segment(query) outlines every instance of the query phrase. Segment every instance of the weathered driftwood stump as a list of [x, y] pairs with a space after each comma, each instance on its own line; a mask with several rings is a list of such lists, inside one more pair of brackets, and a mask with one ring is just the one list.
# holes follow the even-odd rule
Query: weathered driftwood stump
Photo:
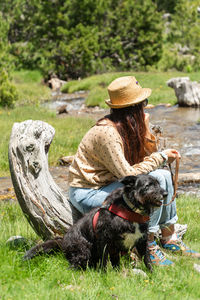
[[13, 125], [9, 147], [9, 160], [11, 176], [17, 198], [23, 212], [31, 225], [38, 235], [45, 239], [51, 238], [64, 233], [81, 215], [71, 206], [67, 198], [54, 181], [48, 169], [48, 154], [49, 148], [55, 133], [54, 128], [45, 122], [28, 120], [21, 123], [16, 123]]
[[190, 81], [189, 77], [176, 77], [178, 78], [173, 78], [167, 81], [167, 85], [175, 90], [175, 92], [178, 102], [179, 106], [188, 107], [199, 107], [200, 105], [200, 85], [198, 82], [194, 82]]

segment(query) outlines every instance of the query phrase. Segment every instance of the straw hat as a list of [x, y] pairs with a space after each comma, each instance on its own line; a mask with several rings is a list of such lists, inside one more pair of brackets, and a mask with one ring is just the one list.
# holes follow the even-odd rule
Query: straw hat
[[104, 101], [112, 108], [121, 108], [131, 106], [140, 103], [151, 95], [151, 89], [149, 88], [142, 88], [134, 76], [124, 76], [126, 77], [121, 77], [114, 80], [108, 87], [108, 91], [110, 98], [110, 99]]

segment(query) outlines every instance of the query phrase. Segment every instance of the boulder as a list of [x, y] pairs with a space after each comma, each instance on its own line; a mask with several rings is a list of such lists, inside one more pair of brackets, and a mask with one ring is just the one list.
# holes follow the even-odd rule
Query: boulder
[[67, 83], [66, 81], [61, 80], [58, 78], [51, 78], [48, 82], [48, 86], [54, 91], [59, 91], [63, 85]]
[[167, 85], [175, 90], [175, 93], [178, 101], [178, 105], [182, 107], [199, 107], [200, 105], [200, 83], [199, 83], [195, 81], [190, 81], [189, 77], [176, 77], [178, 78], [173, 78], [167, 81]]

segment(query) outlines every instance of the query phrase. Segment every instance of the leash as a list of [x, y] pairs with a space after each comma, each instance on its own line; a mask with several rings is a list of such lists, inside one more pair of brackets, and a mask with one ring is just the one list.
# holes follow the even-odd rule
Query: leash
[[[143, 216], [140, 214], [133, 211], [130, 211], [124, 208], [118, 206], [114, 204], [112, 204], [108, 209], [109, 211], [118, 216], [129, 221], [129, 222], [143, 223], [147, 222], [149, 220], [149, 216]], [[170, 173], [171, 173], [174, 190], [174, 192], [171, 201], [167, 204], [163, 204], [163, 206], [167, 206], [169, 205], [175, 200], [177, 192], [178, 186], [178, 182], [179, 162], [179, 157], [180, 156], [176, 155], [176, 161], [175, 170], [175, 174], [173, 174], [171, 164], [169, 164]], [[99, 216], [101, 208], [102, 209], [107, 209], [103, 206], [99, 208], [99, 209], [95, 214], [92, 221], [93, 227], [94, 232], [95, 232]], [[130, 203], [127, 203], [127, 201], [126, 196], [124, 200], [129, 207]]]
[[[174, 189], [174, 193], [171, 200], [168, 204], [163, 204], [163, 206], [167, 206], [169, 205], [175, 200], [177, 192], [178, 186], [178, 181], [179, 163], [179, 157], [177, 153], [176, 158], [175, 175], [173, 174], [171, 164], [168, 164], [169, 166], [170, 171], [172, 179]], [[162, 134], [162, 128], [159, 126], [154, 125], [152, 128], [153, 132], [154, 131], [157, 142], [157, 146], [159, 145], [161, 148], [160, 141]]]
[[180, 156], [176, 155], [176, 161], [175, 170], [175, 174], [173, 174], [171, 164], [169, 164], [169, 167], [172, 179], [174, 189], [174, 193], [171, 200], [168, 204], [163, 204], [163, 206], [167, 206], [169, 205], [175, 200], [177, 192], [178, 186], [178, 180], [179, 164], [179, 157]]

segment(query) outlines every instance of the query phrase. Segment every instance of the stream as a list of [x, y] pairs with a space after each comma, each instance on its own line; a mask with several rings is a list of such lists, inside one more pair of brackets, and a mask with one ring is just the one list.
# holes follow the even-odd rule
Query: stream
[[190, 108], [182, 108], [177, 106], [170, 107], [158, 106], [148, 111], [150, 114], [150, 118], [151, 122], [155, 125], [160, 125], [163, 129], [163, 133], [165, 145], [165, 148], [173, 148], [177, 149], [180, 153], [182, 157], [180, 168], [180, 172], [184, 173], [189, 172], [195, 173], [200, 172], [200, 121], [200, 109]]
[[[167, 107], [163, 105], [159, 105], [155, 107], [147, 109], [146, 110], [150, 115], [150, 121], [152, 125], [159, 125], [163, 130], [161, 141], [161, 145], [163, 145], [167, 148], [175, 148], [180, 152], [181, 157], [179, 173], [193, 175], [196, 173], [197, 178], [199, 178], [200, 170], [200, 108], [181, 108], [177, 106]], [[92, 118], [96, 120], [109, 113], [109, 109], [102, 109], [98, 107], [85, 107], [84, 102], [87, 93], [83, 92], [78, 92], [71, 95], [67, 94], [55, 93], [52, 98], [52, 101], [47, 102], [43, 105], [48, 109], [53, 110], [58, 110], [58, 108], [64, 105], [66, 108], [68, 114], [63, 114], [57, 116], [59, 117], [65, 117], [68, 115]], [[188, 194], [200, 197], [200, 182], [198, 181], [190, 183], [179, 185], [178, 194]], [[62, 167], [52, 168], [52, 175], [58, 180], [60, 184], [67, 185], [67, 181], [64, 181], [62, 178], [66, 177], [66, 170]], [[4, 192], [12, 188], [11, 177], [0, 178], [0, 187], [4, 195]]]
[[[200, 108], [182, 108], [178, 106], [167, 107], [163, 105], [159, 105], [145, 111], [150, 114], [150, 122], [154, 125], [159, 125], [163, 130], [161, 141], [166, 148], [176, 148], [181, 154], [182, 158], [180, 166], [180, 172], [185, 173], [190, 172], [195, 173], [200, 172]], [[110, 111], [96, 108], [90, 108], [84, 107], [84, 98], [87, 94], [83, 91], [72, 94], [54, 94], [51, 102], [45, 103], [45, 106], [50, 109], [55, 110], [64, 105], [66, 105], [68, 113], [74, 115], [86, 115], [97, 120]]]
[[[180, 152], [181, 156], [180, 166], [179, 173], [199, 173], [200, 171], [200, 109], [190, 108], [182, 108], [177, 105], [170, 107], [158, 106], [148, 111], [150, 114], [150, 119], [153, 124], [161, 126], [163, 130], [163, 144], [165, 144], [165, 148], [175, 148]], [[179, 185], [178, 194], [183, 194], [195, 195], [200, 197], [200, 183], [191, 183], [183, 185], [184, 186]]]
[[[158, 105], [153, 108], [145, 109], [150, 115], [150, 120], [151, 124], [160, 126], [163, 131], [161, 139], [161, 144], [166, 148], [175, 148], [180, 152], [181, 156], [179, 173], [200, 173], [200, 108], [182, 108], [177, 105], [175, 106], [167, 107], [164, 105]], [[86, 116], [97, 120], [107, 114], [108, 114], [109, 110], [100, 109], [97, 107], [86, 107], [84, 104], [84, 99], [86, 95], [82, 92], [78, 92], [72, 95], [66, 94], [55, 95], [53, 101], [46, 103], [45, 106], [50, 109], [56, 110], [61, 106], [66, 105], [66, 107], [68, 114], [76, 116]], [[200, 183], [192, 183], [180, 187], [179, 190], [181, 193], [198, 194], [200, 197]]]

